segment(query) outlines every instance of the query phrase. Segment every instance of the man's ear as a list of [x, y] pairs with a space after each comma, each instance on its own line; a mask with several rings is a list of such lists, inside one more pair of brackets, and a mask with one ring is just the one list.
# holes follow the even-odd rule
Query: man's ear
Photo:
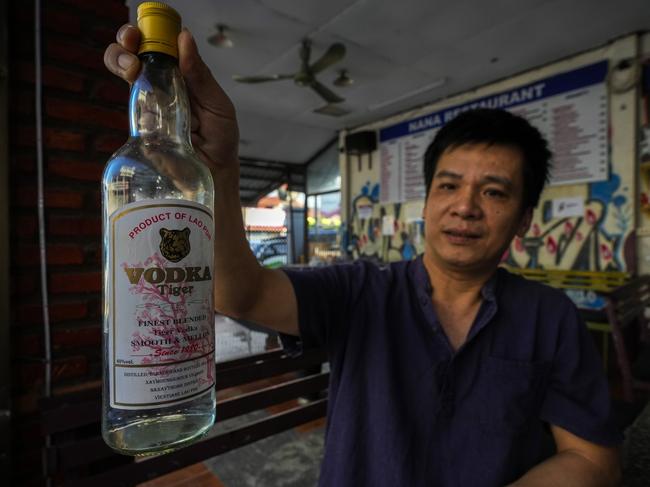
[[429, 187], [429, 191], [427, 191], [424, 197], [424, 202], [421, 214], [423, 220], [427, 219], [425, 218], [427, 210], [428, 201], [429, 197], [429, 194], [431, 190]]
[[525, 209], [520, 221], [518, 229], [516, 233], [516, 236], [523, 238], [530, 228], [532, 221], [534, 207], [529, 207]]

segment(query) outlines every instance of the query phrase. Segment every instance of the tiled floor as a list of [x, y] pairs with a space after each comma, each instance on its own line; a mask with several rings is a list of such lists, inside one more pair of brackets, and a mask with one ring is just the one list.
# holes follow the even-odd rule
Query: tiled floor
[[147, 482], [139, 484], [139, 487], [226, 487], [209, 468], [202, 463], [199, 463]]
[[[319, 468], [322, 457], [323, 445], [324, 420], [317, 420], [290, 431], [276, 435], [189, 467], [177, 471], [154, 480], [139, 484], [139, 487], [314, 487], [317, 483]], [[249, 420], [265, 414], [281, 412], [275, 407], [273, 411], [259, 412], [249, 416]], [[229, 427], [236, 426], [230, 422]]]
[[205, 465], [228, 487], [314, 487], [317, 483], [319, 469], [323, 448], [323, 424], [315, 424], [315, 429], [290, 430], [206, 461]]
[[[259, 441], [238, 449], [147, 482], [138, 485], [140, 487], [311, 487], [316, 486], [323, 448], [324, 419], [308, 423], [292, 430]], [[268, 348], [268, 338], [266, 334], [250, 330], [231, 320], [222, 318], [217, 319], [216, 352], [218, 362], [251, 353], [259, 353]], [[219, 423], [217, 410], [217, 422], [211, 433], [214, 434], [236, 426], [238, 422], [253, 420], [266, 415], [279, 413], [296, 405], [294, 401], [248, 415], [244, 418], [235, 418], [223, 423]], [[234, 390], [218, 391], [218, 398], [221, 400], [234, 394], [239, 394], [257, 388], [270, 385], [270, 381], [259, 381]]]

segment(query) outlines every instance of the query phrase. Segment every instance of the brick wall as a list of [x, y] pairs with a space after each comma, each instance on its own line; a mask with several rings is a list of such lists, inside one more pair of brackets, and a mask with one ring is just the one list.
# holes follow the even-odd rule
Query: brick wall
[[[129, 19], [124, 0], [51, 0], [42, 3], [42, 28], [43, 118], [47, 259], [53, 362], [52, 386], [55, 394], [96, 384], [101, 378], [101, 248], [100, 178], [106, 159], [126, 138], [128, 129], [126, 111], [128, 86], [105, 71], [103, 64], [103, 48], [113, 41], [117, 28]], [[34, 102], [34, 15], [32, 2], [9, 2], [10, 129], [11, 275], [11, 341], [13, 422], [13, 462], [15, 485], [37, 485], [40, 474], [40, 438], [37, 409], [44, 383], [42, 309], [41, 304], [37, 214], [37, 186]]]

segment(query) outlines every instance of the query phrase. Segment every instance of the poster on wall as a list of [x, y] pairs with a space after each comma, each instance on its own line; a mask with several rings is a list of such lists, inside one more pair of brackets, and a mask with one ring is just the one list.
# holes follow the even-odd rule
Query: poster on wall
[[502, 92], [476, 99], [385, 128], [380, 131], [381, 185], [381, 202], [401, 202], [424, 198], [425, 189], [422, 172], [422, 163], [425, 150], [439, 129], [446, 123], [462, 112], [478, 108], [495, 108], [506, 109], [528, 119], [548, 141], [553, 155], [553, 168], [551, 172], [550, 185], [561, 185], [594, 182], [608, 179], [608, 108], [606, 82], [608, 67], [607, 61], [601, 61]]

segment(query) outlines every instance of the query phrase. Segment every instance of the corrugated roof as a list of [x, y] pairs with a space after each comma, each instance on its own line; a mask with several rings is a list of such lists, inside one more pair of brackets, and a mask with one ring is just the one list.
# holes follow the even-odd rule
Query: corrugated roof
[[254, 159], [240, 158], [240, 199], [243, 205], [254, 206], [259, 199], [285, 183], [289, 183], [289, 190], [305, 192], [305, 167], [273, 161], [266, 161]]

